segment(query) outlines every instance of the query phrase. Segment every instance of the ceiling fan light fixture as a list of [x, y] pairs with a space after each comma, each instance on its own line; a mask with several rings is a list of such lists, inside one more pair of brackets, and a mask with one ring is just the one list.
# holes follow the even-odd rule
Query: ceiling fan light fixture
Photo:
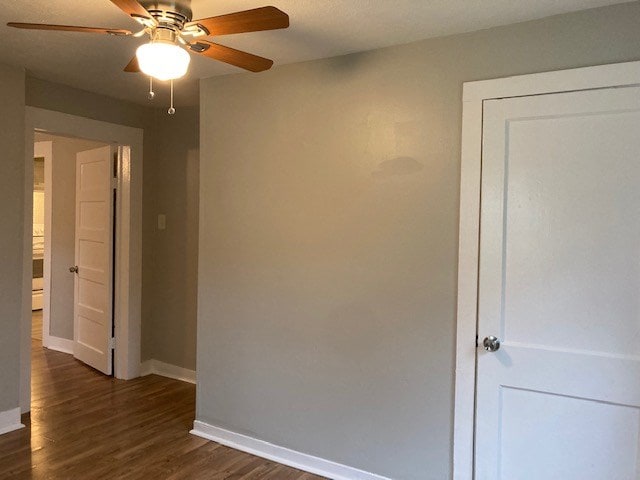
[[21, 29], [59, 31], [128, 36], [138, 39], [148, 34], [150, 42], [138, 48], [135, 56], [123, 70], [132, 73], [142, 72], [149, 76], [150, 85], [149, 94], [150, 101], [154, 98], [153, 79], [170, 82], [171, 94], [171, 106], [168, 111], [169, 115], [175, 113], [173, 102], [174, 80], [183, 77], [189, 69], [190, 56], [188, 51], [253, 72], [260, 72], [270, 69], [273, 64], [272, 60], [222, 45], [204, 40], [195, 40], [212, 34], [225, 35], [281, 29], [289, 27], [289, 16], [275, 7], [268, 6], [211, 17], [193, 20], [189, 0], [160, 1], [140, 0], [110, 0], [113, 4], [126, 14], [140, 23], [143, 28], [136, 33], [126, 30], [97, 27], [9, 22], [7, 26]]
[[156, 41], [150, 43], [144, 44], [137, 48], [136, 54], [139, 64], [140, 70], [144, 73], [156, 79], [163, 81], [172, 80], [180, 78], [186, 74], [190, 63], [190, 56], [188, 52], [174, 43], [162, 41]]

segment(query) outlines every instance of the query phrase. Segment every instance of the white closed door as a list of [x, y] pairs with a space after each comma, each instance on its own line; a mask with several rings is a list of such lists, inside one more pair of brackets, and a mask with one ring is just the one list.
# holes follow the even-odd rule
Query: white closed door
[[[640, 87], [627, 87], [496, 100], [484, 103], [478, 322], [479, 349], [478, 353], [475, 458], [475, 480], [640, 480]], [[496, 336], [502, 344], [494, 353], [482, 349], [484, 337]]]
[[74, 357], [109, 376], [112, 372], [112, 355], [111, 351], [113, 299], [113, 191], [112, 187], [114, 148], [107, 146], [77, 154], [76, 175], [76, 209], [75, 254], [77, 270], [75, 274], [74, 343]]

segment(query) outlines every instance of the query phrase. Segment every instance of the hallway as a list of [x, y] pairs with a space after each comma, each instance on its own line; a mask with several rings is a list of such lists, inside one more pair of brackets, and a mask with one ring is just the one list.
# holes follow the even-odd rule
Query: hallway
[[0, 479], [58, 479], [62, 480], [139, 479], [314, 480], [319, 477], [234, 450], [189, 434], [195, 414], [195, 386], [187, 383], [152, 375], [125, 382], [103, 375], [75, 360], [72, 356], [42, 348], [40, 339], [32, 339], [32, 415], [23, 415], [22, 420], [27, 428], [0, 436]]

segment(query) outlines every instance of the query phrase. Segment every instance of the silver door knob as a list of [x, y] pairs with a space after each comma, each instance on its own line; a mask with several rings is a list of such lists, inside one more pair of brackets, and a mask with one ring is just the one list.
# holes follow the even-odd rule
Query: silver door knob
[[72, 273], [78, 273], [78, 266], [73, 266], [69, 268], [69, 271]]
[[494, 352], [500, 349], [500, 342], [498, 338], [494, 336], [489, 336], [484, 338], [483, 342], [483, 346], [486, 351], [490, 352]]

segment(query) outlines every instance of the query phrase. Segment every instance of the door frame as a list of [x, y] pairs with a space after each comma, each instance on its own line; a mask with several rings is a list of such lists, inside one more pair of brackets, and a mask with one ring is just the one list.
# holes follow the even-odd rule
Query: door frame
[[472, 480], [474, 476], [474, 461], [477, 337], [478, 270], [479, 261], [480, 205], [483, 117], [483, 102], [487, 100], [626, 86], [640, 86], [640, 61], [508, 77], [504, 78], [463, 83], [463, 94], [459, 235], [456, 355], [453, 447], [453, 480]]
[[[116, 325], [115, 360], [114, 373], [116, 378], [129, 379], [140, 376], [141, 329], [142, 231], [142, 187], [143, 129], [135, 128], [33, 107], [25, 107], [25, 204], [26, 212], [32, 211], [34, 131], [77, 137], [117, 145], [122, 152], [117, 179], [118, 201], [116, 208], [116, 238], [114, 288], [114, 321]], [[21, 328], [20, 357], [20, 404], [22, 413], [30, 411], [31, 391], [31, 281], [32, 274], [31, 257], [32, 225], [25, 220], [23, 236], [24, 240], [23, 304]]]

